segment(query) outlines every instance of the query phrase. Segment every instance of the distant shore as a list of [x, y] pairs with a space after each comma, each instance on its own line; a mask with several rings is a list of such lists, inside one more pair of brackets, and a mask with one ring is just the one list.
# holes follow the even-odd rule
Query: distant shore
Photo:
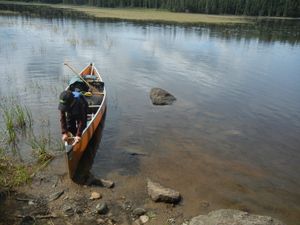
[[194, 25], [209, 24], [218, 25], [253, 24], [260, 20], [269, 19], [276, 19], [280, 20], [292, 18], [272, 17], [257, 17], [241, 16], [219, 15], [196, 14], [192, 13], [178, 13], [161, 10], [134, 8], [102, 8], [85, 6], [56, 4], [27, 3], [23, 2], [2, 1], [0, 3], [0, 12], [17, 12], [28, 15], [36, 15], [48, 17], [53, 16], [59, 16], [74, 17], [101, 20], [112, 20], [141, 22], [160, 23], [171, 24]]

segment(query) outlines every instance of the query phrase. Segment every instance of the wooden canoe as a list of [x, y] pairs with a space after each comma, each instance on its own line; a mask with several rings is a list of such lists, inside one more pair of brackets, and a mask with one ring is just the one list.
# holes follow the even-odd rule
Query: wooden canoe
[[[87, 82], [89, 90], [88, 91], [88, 95], [85, 97], [89, 105], [87, 119], [88, 117], [87, 125], [82, 134], [80, 142], [72, 145], [72, 140], [65, 142], [66, 157], [68, 168], [70, 178], [73, 179], [74, 176], [81, 158], [87, 147], [95, 131], [104, 117], [106, 109], [106, 92], [103, 81], [99, 73], [93, 64], [91, 63], [82, 70], [79, 75], [86, 81], [81, 83]], [[70, 85], [66, 88], [72, 90], [72, 85]]]

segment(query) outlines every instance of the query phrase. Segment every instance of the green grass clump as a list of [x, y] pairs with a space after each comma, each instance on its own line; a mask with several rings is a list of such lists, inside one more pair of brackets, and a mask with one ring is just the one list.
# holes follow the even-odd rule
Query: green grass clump
[[7, 140], [6, 140], [8, 144], [11, 144], [16, 142], [16, 137], [17, 137], [15, 128], [14, 123], [14, 119], [13, 114], [11, 109], [7, 109], [7, 108], [3, 110], [3, 116], [5, 123], [7, 135]]
[[17, 135], [18, 131], [20, 131], [25, 132], [27, 128], [32, 128], [32, 121], [33, 121], [31, 112], [29, 111], [27, 107], [20, 104], [15, 103], [15, 99], [6, 99], [1, 103], [2, 113], [2, 117], [5, 125], [4, 134], [6, 143], [15, 147], [17, 140]]
[[33, 151], [33, 153], [37, 158], [39, 163], [43, 163], [49, 160], [53, 159], [54, 156], [47, 151], [50, 140], [49, 138], [43, 136], [37, 137], [33, 135], [33, 136], [29, 142], [29, 144], [31, 147]]

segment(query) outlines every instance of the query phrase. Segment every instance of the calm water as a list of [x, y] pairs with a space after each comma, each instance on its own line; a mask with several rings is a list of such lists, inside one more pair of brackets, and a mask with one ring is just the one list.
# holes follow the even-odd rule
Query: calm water
[[[34, 116], [35, 128], [39, 133], [44, 133], [59, 141], [60, 135], [57, 106], [58, 96], [73, 75], [62, 63], [68, 62], [79, 70], [92, 61], [103, 74], [108, 94], [108, 109], [101, 144], [94, 161], [92, 172], [98, 175], [113, 179], [129, 194], [133, 189], [132, 198], [144, 198], [145, 176], [182, 192], [183, 202], [182, 209], [186, 217], [193, 216], [218, 208], [236, 208], [276, 217], [291, 225], [300, 223], [300, 61], [299, 22], [290, 30], [284, 30], [282, 36], [271, 29], [260, 30], [207, 27], [187, 28], [173, 26], [137, 25], [123, 22], [117, 23], [80, 21], [59, 19], [52, 20], [33, 18], [0, 16], [0, 97], [12, 96], [29, 107]], [[153, 106], [148, 96], [152, 87], [161, 87], [176, 95], [177, 101], [171, 106]], [[20, 153], [25, 160], [31, 154], [23, 147]], [[208, 209], [200, 208], [204, 200], [210, 203]]]

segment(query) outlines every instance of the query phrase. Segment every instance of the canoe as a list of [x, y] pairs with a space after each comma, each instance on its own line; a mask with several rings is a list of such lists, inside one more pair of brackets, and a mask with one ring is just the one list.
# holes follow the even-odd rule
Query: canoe
[[106, 92], [103, 81], [98, 71], [92, 63], [88, 65], [79, 73], [80, 77], [77, 75], [78, 82], [71, 81], [69, 85], [66, 90], [74, 91], [75, 88], [83, 93], [88, 103], [87, 125], [82, 134], [81, 139], [78, 143], [74, 144], [72, 138], [65, 142], [66, 157], [68, 168], [70, 178], [73, 179], [74, 176], [81, 158], [83, 154], [87, 148], [88, 144], [100, 123], [105, 117], [106, 107]]

